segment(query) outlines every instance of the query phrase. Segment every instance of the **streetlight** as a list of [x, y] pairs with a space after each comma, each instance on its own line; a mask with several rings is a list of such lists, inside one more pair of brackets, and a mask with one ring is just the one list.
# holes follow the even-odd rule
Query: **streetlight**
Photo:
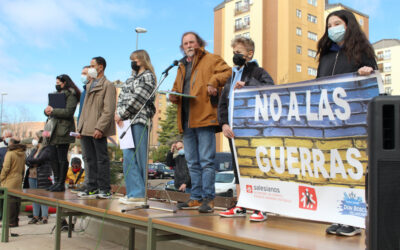
[[145, 33], [148, 31], [144, 28], [139, 27], [135, 28], [135, 30], [136, 34], [137, 32], [136, 46], [136, 50], [138, 50], [138, 39], [139, 33]]
[[0, 120], [0, 135], [1, 137], [2, 129], [2, 121], [3, 105], [3, 98], [6, 94], [7, 96], [7, 93], [3, 93], [5, 92], [1, 93], [1, 105]]

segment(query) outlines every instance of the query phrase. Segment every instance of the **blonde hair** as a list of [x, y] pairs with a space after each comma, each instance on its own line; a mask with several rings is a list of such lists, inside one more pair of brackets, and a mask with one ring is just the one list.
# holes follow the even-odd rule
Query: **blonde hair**
[[255, 46], [254, 42], [251, 38], [243, 37], [238, 37], [234, 39], [233, 39], [231, 43], [231, 47], [235, 47], [237, 44], [241, 44], [245, 47], [247, 51], [255, 51]]
[[155, 74], [154, 67], [152, 66], [150, 58], [148, 54], [145, 50], [135, 50], [137, 51], [132, 52], [129, 59], [134, 60], [134, 58], [136, 58], [142, 63], [144, 68], [151, 71], [153, 74], [153, 75], [156, 82], [156, 76]]

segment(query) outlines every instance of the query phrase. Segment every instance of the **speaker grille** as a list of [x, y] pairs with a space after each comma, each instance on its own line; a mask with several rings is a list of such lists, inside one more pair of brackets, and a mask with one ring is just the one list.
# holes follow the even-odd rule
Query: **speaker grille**
[[400, 249], [400, 177], [400, 161], [377, 161], [378, 173], [378, 195], [376, 200], [378, 211], [378, 249]]

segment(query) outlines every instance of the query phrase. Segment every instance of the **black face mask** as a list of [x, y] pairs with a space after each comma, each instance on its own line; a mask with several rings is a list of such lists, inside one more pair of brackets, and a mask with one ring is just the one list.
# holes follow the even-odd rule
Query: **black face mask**
[[55, 87], [58, 92], [60, 92], [62, 89], [61, 85], [56, 85]]
[[246, 61], [246, 59], [245, 59], [243, 54], [234, 54], [233, 59], [233, 63], [238, 66], [240, 66], [240, 67], [244, 65]]
[[132, 61], [131, 63], [131, 67], [134, 71], [138, 72], [140, 68], [140, 66], [138, 66], [136, 61]]

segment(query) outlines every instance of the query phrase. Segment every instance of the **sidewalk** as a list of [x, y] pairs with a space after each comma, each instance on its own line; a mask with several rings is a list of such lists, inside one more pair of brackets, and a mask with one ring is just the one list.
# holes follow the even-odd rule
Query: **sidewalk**
[[[19, 227], [15, 228], [10, 228], [10, 232], [13, 234], [18, 234], [18, 237], [9, 237], [9, 243], [0, 243], [0, 249], [25, 250], [41, 250], [54, 249], [55, 243], [55, 229], [52, 233], [52, 230], [55, 225], [55, 216], [50, 216], [48, 224], [28, 225], [29, 218], [24, 215], [20, 215], [20, 220]], [[62, 232], [61, 245], [61, 249], [66, 250], [74, 250], [78, 249], [83, 250], [87, 249], [88, 250], [96, 249], [97, 241], [94, 237], [83, 231], [82, 227], [87, 227], [88, 219], [82, 221], [78, 219], [77, 223], [75, 226], [75, 231], [82, 231], [82, 232], [72, 232], [72, 238], [68, 238], [68, 232]], [[98, 250], [117, 250], [125, 249], [120, 245], [102, 240], [99, 245]]]

